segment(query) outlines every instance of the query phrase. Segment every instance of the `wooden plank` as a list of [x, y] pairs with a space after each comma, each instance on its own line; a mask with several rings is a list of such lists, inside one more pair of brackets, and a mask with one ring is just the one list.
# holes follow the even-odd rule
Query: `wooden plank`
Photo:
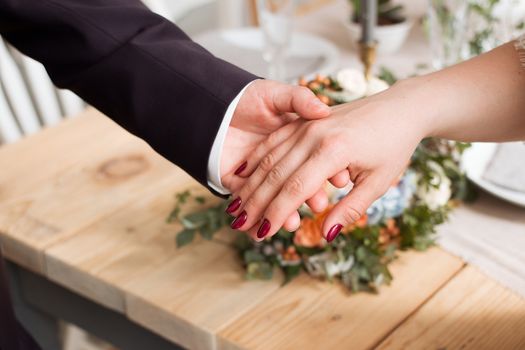
[[161, 185], [163, 181], [182, 172], [156, 154], [142, 141], [132, 136], [92, 109], [85, 116], [77, 118], [16, 144], [10, 145], [0, 150], [0, 167], [10, 169], [0, 175], [0, 236], [6, 257], [36, 272], [44, 272], [43, 250], [72, 235], [78, 230], [103, 217], [154, 187]]
[[150, 274], [136, 280], [131, 284], [126, 286], [126, 304], [128, 317], [143, 326], [189, 349], [217, 349], [217, 334], [225, 326], [264, 300], [281, 286], [282, 278], [277, 276], [271, 281], [247, 281], [244, 277], [244, 271], [234, 249], [225, 245], [204, 241], [201, 245], [183, 248], [181, 254], [175, 256]]
[[394, 280], [391, 286], [382, 289], [380, 295], [362, 294], [350, 295], [340, 286], [314, 280], [305, 275], [285, 286], [221, 331], [219, 335], [220, 349], [367, 349], [379, 343], [390, 331], [396, 327], [419, 306], [463, 267], [462, 261], [436, 248], [423, 253], [411, 252], [403, 254], [400, 259], [392, 264]]
[[77, 118], [67, 120], [52, 128], [48, 128], [21, 141], [0, 147], [0, 168], [9, 170], [0, 172], [0, 203], [3, 203], [15, 197], [20, 196], [39, 188], [62, 169], [70, 167], [80, 161], [79, 156], [85, 156], [94, 152], [101, 152], [107, 147], [108, 143], [120, 133], [119, 129], [108, 119], [93, 110], [88, 110]]
[[378, 349], [521, 349], [525, 349], [525, 300], [485, 276], [473, 267], [468, 266], [384, 341]]
[[152, 190], [139, 199], [131, 202], [126, 206], [105, 218], [79, 231], [73, 236], [47, 249], [45, 253], [48, 278], [82, 295], [110, 308], [124, 312], [124, 285], [136, 276], [141, 276], [149, 273], [167, 260], [175, 253], [174, 235], [180, 229], [179, 225], [166, 223], [166, 219], [174, 203], [174, 193], [182, 188], [203, 188], [187, 175], [175, 174], [165, 185]]
[[175, 181], [122, 208], [116, 212], [46, 251], [46, 262], [49, 278], [89, 298], [116, 310], [126, 308], [129, 318], [166, 338], [191, 349], [215, 349], [216, 332], [279, 288], [281, 283], [280, 276], [272, 281], [245, 281], [244, 272], [235, 250], [228, 245], [234, 236], [230, 230], [219, 235], [220, 242], [199, 242], [176, 250], [174, 236], [181, 228], [180, 224], [167, 224], [165, 220], [174, 203], [173, 194], [182, 188], [197, 187], [196, 183], [188, 178], [186, 183]]

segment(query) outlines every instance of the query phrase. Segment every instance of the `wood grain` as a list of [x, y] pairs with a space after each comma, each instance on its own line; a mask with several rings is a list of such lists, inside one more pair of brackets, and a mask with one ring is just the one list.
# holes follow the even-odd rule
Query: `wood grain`
[[108, 307], [123, 312], [125, 311], [124, 301], [125, 285], [136, 277], [141, 278], [169, 259], [176, 251], [174, 236], [180, 229], [180, 225], [166, 223], [166, 219], [174, 204], [174, 194], [178, 191], [193, 187], [202, 192], [203, 188], [187, 175], [182, 174], [170, 176], [164, 186], [152, 189], [139, 200], [133, 201], [119, 210], [75, 233], [76, 234], [56, 245], [48, 248], [45, 253], [46, 263], [46, 273], [48, 278]]
[[469, 266], [462, 271], [419, 310], [405, 322], [382, 343], [379, 349], [391, 350], [402, 349], [525, 349], [525, 300], [486, 277], [474, 268]]
[[167, 224], [165, 220], [174, 203], [174, 193], [183, 189], [194, 188], [201, 191], [206, 191], [187, 176], [184, 182], [177, 176], [138, 201], [133, 202], [98, 222], [91, 225], [46, 251], [46, 265], [49, 278], [69, 288], [110, 308], [127, 313], [129, 318], [149, 329], [179, 344], [192, 349], [214, 349], [217, 331], [232, 321], [280, 287], [281, 281], [279, 277], [271, 281], [246, 281], [241, 263], [235, 250], [226, 244], [234, 238], [231, 231], [225, 231], [218, 236], [222, 243], [202, 241], [176, 250], [174, 236], [181, 228], [180, 224]]
[[126, 286], [127, 309], [128, 317], [143, 326], [189, 349], [216, 349], [217, 333], [244, 313], [265, 300], [280, 287], [282, 279], [277, 277], [270, 281], [249, 281], [244, 278], [244, 271], [235, 251], [227, 246], [211, 242], [203, 242], [199, 245], [184, 247], [181, 254], [173, 256], [168, 262], [144, 278], [138, 279], [132, 284]]
[[349, 295], [339, 286], [313, 280], [307, 276], [303, 276], [282, 288], [219, 333], [220, 349], [368, 349], [379, 342], [437, 290], [445, 284], [464, 265], [461, 261], [437, 248], [424, 253], [411, 252], [403, 254], [399, 260], [393, 263], [392, 268], [395, 279], [391, 286], [382, 289], [379, 295], [363, 294]]
[[162, 183], [168, 174], [181, 171], [152, 151], [146, 144], [125, 131], [94, 110], [63, 124], [23, 141], [0, 149], [0, 167], [10, 167], [8, 172], [0, 172], [0, 237], [6, 256], [24, 266], [38, 272], [44, 272], [42, 251], [46, 248], [72, 235], [81, 228], [105, 216], [139, 196], [145, 191]]

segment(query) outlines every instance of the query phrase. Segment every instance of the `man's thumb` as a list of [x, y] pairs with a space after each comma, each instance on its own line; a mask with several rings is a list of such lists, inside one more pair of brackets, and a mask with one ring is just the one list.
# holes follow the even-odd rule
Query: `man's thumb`
[[325, 104], [319, 100], [311, 90], [305, 87], [295, 86], [289, 86], [283, 90], [282, 93], [276, 93], [274, 103], [277, 110], [282, 113], [286, 112], [295, 113], [306, 120], [319, 119], [327, 117], [331, 114], [331, 109]]

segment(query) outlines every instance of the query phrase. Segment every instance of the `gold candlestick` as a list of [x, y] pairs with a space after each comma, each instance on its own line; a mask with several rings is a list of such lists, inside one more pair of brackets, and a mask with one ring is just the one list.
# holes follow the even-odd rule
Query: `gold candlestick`
[[377, 42], [370, 42], [366, 43], [364, 42], [360, 42], [360, 57], [362, 62], [364, 66], [365, 74], [366, 79], [369, 80], [371, 76], [372, 72], [372, 68], [375, 62], [376, 58], [376, 50]]

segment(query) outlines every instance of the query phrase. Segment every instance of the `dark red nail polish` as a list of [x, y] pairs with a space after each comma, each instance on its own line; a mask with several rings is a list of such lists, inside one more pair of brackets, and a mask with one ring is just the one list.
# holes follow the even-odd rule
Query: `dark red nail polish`
[[230, 203], [226, 209], [226, 213], [230, 214], [234, 212], [239, 208], [242, 203], [242, 201], [240, 197], [238, 197], [235, 199]]
[[247, 215], [246, 211], [242, 211], [233, 221], [231, 224], [231, 228], [233, 229], [237, 229], [241, 227], [245, 223], [247, 219]]
[[326, 236], [326, 240], [330, 243], [331, 242], [338, 236], [341, 231], [343, 226], [340, 224], [336, 224], [329, 230]]
[[236, 175], [240, 175], [247, 167], [248, 164], [246, 160], [235, 172], [234, 174]]
[[266, 219], [264, 219], [259, 228], [257, 232], [257, 237], [260, 239], [265, 237], [268, 233], [271, 227], [271, 223]]

